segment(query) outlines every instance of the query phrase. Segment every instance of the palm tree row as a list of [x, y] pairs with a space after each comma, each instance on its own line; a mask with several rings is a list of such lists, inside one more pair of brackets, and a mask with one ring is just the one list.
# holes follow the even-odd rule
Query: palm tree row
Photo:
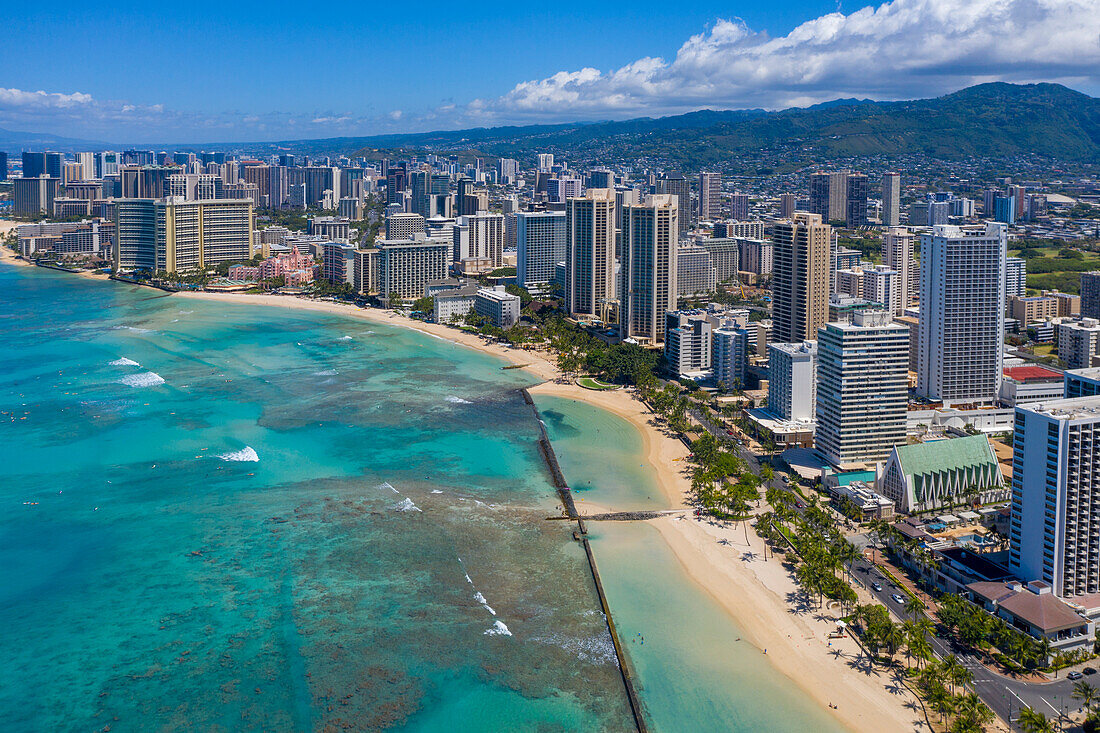
[[1009, 660], [1022, 668], [1031, 670], [1047, 666], [1051, 650], [1047, 639], [1036, 640], [1017, 631], [1002, 619], [989, 613], [978, 606], [954, 594], [944, 594], [939, 600], [940, 607], [937, 616], [940, 622], [955, 633], [961, 643], [983, 652], [989, 651], [993, 646]]
[[860, 551], [843, 537], [828, 513], [817, 504], [815, 497], [800, 515], [794, 508], [795, 496], [791, 492], [775, 488], [767, 490], [766, 497], [773, 510], [759, 515], [756, 525], [758, 534], [774, 546], [782, 546], [789, 543], [796, 552], [787, 558], [796, 564], [795, 575], [800, 585], [811, 597], [816, 595], [818, 606], [826, 598], [836, 600], [846, 606], [854, 603], [857, 597], [849, 583], [838, 575], [841, 570], [847, 572], [850, 581], [851, 564], [862, 555]]
[[[994, 718], [994, 714], [981, 700], [979, 696], [966, 687], [973, 682], [972, 673], [952, 654], [940, 661], [931, 659], [916, 675], [918, 689], [928, 705], [940, 715], [940, 720], [952, 733], [980, 733]], [[947, 725], [948, 717], [952, 721]]]

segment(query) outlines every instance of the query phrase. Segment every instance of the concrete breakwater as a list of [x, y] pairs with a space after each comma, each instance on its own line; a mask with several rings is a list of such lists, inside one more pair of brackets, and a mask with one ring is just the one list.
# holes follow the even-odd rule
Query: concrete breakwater
[[637, 730], [641, 733], [649, 733], [643, 712], [641, 701], [635, 688], [633, 672], [617, 631], [590, 543], [588, 537], [584, 518], [578, 515], [572, 493], [566, 482], [558, 460], [551, 443], [543, 420], [528, 390], [525, 388], [520, 390], [524, 400], [533, 410], [539, 430], [539, 451], [546, 463], [565, 512], [570, 520], [578, 522], [578, 530], [573, 534], [584, 548], [596, 590], [616, 654], [620, 671]]

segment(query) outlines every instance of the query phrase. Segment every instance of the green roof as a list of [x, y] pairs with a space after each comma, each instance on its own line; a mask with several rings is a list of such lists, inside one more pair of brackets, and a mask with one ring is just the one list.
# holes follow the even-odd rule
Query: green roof
[[986, 465], [996, 465], [996, 459], [985, 435], [969, 436], [908, 445], [895, 446], [904, 475], [924, 475]]

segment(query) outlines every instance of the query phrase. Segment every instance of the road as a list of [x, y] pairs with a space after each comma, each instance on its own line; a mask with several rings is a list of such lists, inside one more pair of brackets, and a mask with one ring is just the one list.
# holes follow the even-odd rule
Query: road
[[[1015, 722], [1022, 707], [1028, 706], [1053, 720], [1079, 709], [1082, 703], [1071, 696], [1074, 682], [1064, 676], [1054, 681], [1038, 683], [1015, 680], [990, 671], [971, 654], [953, 644], [951, 640], [933, 636], [931, 642], [935, 654], [941, 658], [953, 654], [973, 674], [973, 689], [1002, 720], [1009, 721], [1012, 730], [1022, 730]], [[869, 561], [865, 559], [853, 563], [852, 577], [900, 621], [919, 617], [907, 613], [904, 608], [905, 591], [898, 588]], [[735, 443], [737, 439], [727, 434], [726, 429], [712, 423], [696, 411], [689, 411], [690, 415], [711, 434], [727, 443]], [[760, 461], [743, 445], [737, 445], [737, 452], [753, 473], [760, 474]], [[789, 490], [789, 486], [780, 479], [778, 473], [767, 488]], [[1088, 675], [1084, 679], [1094, 685], [1100, 686], [1100, 675]], [[864, 536], [849, 537], [862, 547], [868, 545]], [[899, 603], [891, 597], [896, 593], [904, 599]], [[882, 591], [876, 591], [873, 586], [876, 582], [882, 587]]]
[[[961, 664], [970, 670], [974, 678], [973, 687], [987, 705], [1003, 719], [1015, 721], [1021, 708], [1026, 705], [1052, 719], [1077, 710], [1082, 704], [1072, 697], [1073, 682], [1064, 677], [1050, 682], [1037, 683], [1014, 680], [990, 671], [971, 654], [953, 644], [950, 640], [934, 635], [930, 640], [936, 654], [940, 659], [954, 653]], [[905, 593], [883, 574], [869, 561], [865, 559], [853, 563], [853, 577], [899, 620], [917, 619], [920, 615], [907, 613], [904, 608]], [[1100, 684], [1098, 677], [1086, 676], [1092, 684]], [[904, 600], [900, 604], [892, 598], [896, 593]], [[873, 586], [876, 582], [883, 589], [877, 592]], [[1013, 721], [1013, 730], [1021, 730]]]

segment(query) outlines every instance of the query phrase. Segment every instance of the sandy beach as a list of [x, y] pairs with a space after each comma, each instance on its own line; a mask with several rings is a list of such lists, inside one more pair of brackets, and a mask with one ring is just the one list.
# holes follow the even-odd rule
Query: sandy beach
[[[850, 638], [830, 643], [826, 636], [834, 627], [831, 614], [802, 606], [802, 593], [777, 559], [764, 560], [761, 540], [750, 530], [747, 538], [742, 526], [726, 527], [693, 518], [684, 502], [690, 487], [685, 459], [689, 452], [681, 441], [659, 429], [647, 407], [628, 390], [594, 391], [556, 381], [561, 373], [545, 353], [490, 343], [479, 336], [442, 325], [425, 323], [379, 309], [366, 309], [329, 301], [317, 301], [289, 296], [209, 293], [177, 293], [173, 297], [265, 305], [337, 314], [401, 326], [503, 358], [544, 381], [531, 392], [579, 400], [609, 411], [632, 423], [641, 433], [645, 458], [656, 470], [658, 483], [672, 508], [686, 510], [651, 522], [681, 562], [685, 572], [724, 607], [749, 641], [804, 692], [848, 728], [857, 731], [916, 730], [924, 727], [920, 708], [913, 695], [881, 669], [870, 669], [859, 660], [858, 646]], [[582, 511], [592, 513], [616, 509], [586, 502]], [[7, 249], [3, 259], [18, 262]]]

